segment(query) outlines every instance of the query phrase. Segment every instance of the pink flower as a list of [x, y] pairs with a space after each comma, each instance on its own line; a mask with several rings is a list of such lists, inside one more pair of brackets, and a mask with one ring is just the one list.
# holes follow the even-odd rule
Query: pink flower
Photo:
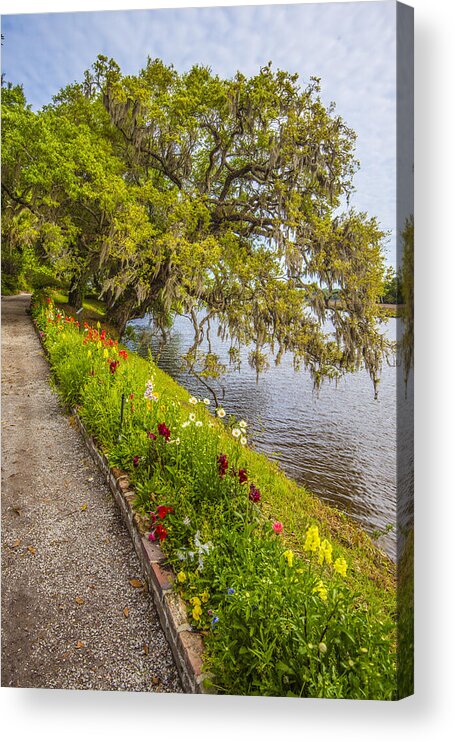
[[151, 541], [155, 541], [156, 539], [155, 533], [154, 532], [150, 532], [148, 536], [148, 540]]
[[283, 526], [282, 522], [278, 521], [275, 521], [272, 525], [273, 531], [277, 534], [279, 534], [283, 532]]
[[133, 463], [134, 467], [137, 467], [139, 465], [140, 457], [137, 455], [133, 457]]
[[156, 440], [157, 437], [153, 432], [149, 431], [147, 433], [147, 437], [151, 440]]

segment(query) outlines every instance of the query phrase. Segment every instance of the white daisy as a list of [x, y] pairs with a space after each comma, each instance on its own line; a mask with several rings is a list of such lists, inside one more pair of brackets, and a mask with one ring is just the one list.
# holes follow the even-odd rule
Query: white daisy
[[197, 404], [197, 399], [193, 396], [189, 398], [189, 403], [193, 405]]
[[210, 405], [210, 400], [206, 398], [205, 399], [204, 397], [203, 402], [206, 406]]
[[218, 408], [216, 412], [216, 413], [219, 418], [224, 418], [226, 415], [226, 413], [224, 409], [222, 408]]
[[241, 434], [241, 430], [238, 428], [233, 428], [232, 430], [232, 434], [235, 438], [239, 438]]
[[198, 420], [197, 422], [196, 420], [196, 426], [198, 427], [202, 427], [203, 424], [202, 421]]
[[192, 423], [193, 422], [196, 420], [196, 415], [194, 413], [190, 413], [189, 415], [189, 419]]
[[240, 439], [240, 443], [243, 445], [246, 445], [247, 441], [247, 438], [244, 436], [243, 435]]
[[245, 420], [241, 420], [239, 423], [239, 427], [244, 430], [247, 426], [247, 422]]

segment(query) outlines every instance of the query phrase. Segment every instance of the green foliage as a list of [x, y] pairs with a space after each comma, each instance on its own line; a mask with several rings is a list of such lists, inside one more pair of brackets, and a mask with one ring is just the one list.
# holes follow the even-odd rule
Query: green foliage
[[[314, 78], [302, 89], [297, 76], [267, 65], [249, 78], [240, 73], [226, 80], [197, 65], [182, 75], [159, 60], [150, 60], [137, 76], [123, 76], [116, 62], [101, 55], [81, 82], [64, 88], [39, 114], [32, 113], [17, 90], [6, 97], [4, 105], [4, 221], [8, 244], [20, 245], [27, 240], [56, 273], [71, 282], [69, 302], [79, 306], [88, 285], [96, 285], [106, 302], [108, 317], [121, 334], [129, 319], [150, 313], [164, 336], [176, 313], [189, 315], [195, 328], [190, 370], [206, 379], [219, 374], [219, 362], [210, 349], [206, 360], [198, 358], [198, 350], [215, 320], [219, 332], [230, 341], [232, 357], [239, 358], [239, 346], [250, 345], [249, 362], [259, 374], [267, 365], [271, 354], [278, 363], [285, 351], [293, 354], [297, 366], [304, 364], [317, 384], [365, 366], [376, 385], [388, 344], [377, 325], [382, 316], [377, 307], [383, 288], [382, 231], [374, 218], [347, 208], [357, 163], [354, 158], [355, 134], [335, 112], [334, 105], [326, 108], [321, 101], [319, 80]], [[340, 301], [329, 301], [336, 292]]]
[[397, 668], [397, 680], [399, 697], [405, 697], [413, 694], [414, 690], [414, 529], [412, 525], [402, 537], [402, 548], [399, 559], [397, 590], [397, 604], [398, 608], [397, 625], [397, 655], [398, 659]]
[[412, 215], [406, 222], [405, 227], [401, 235], [403, 245], [402, 264], [401, 269], [403, 289], [403, 300], [404, 304], [402, 316], [403, 324], [399, 346], [404, 366], [405, 378], [406, 382], [414, 362], [414, 220]]
[[247, 445], [248, 423], [227, 417], [220, 407], [213, 416], [209, 411], [210, 401], [192, 398], [148, 361], [127, 353], [99, 327], [82, 326], [56, 308], [51, 299], [35, 297], [32, 313], [45, 343], [63, 400], [70, 406], [75, 405], [89, 432], [108, 455], [110, 463], [128, 472], [136, 494], [135, 508], [150, 539], [159, 539], [177, 575], [175, 586], [187, 603], [188, 619], [196, 631], [205, 631], [205, 667], [215, 688], [224, 693], [303, 696], [310, 697], [390, 699], [396, 697], [395, 626], [385, 591], [365, 591], [354, 566], [354, 556], [331, 536], [326, 525], [304, 511], [305, 493], [299, 490], [302, 517], [300, 541], [291, 549], [291, 522], [282, 524], [274, 519], [269, 507], [275, 492], [287, 497], [293, 491], [288, 479], [266, 460], [250, 451]]
[[[319, 81], [313, 78], [303, 91], [299, 86], [297, 76], [266, 66], [249, 79], [239, 73], [231, 80], [223, 80], [198, 65], [182, 76], [158, 60], [149, 60], [145, 69], [136, 77], [122, 77], [118, 66], [104, 58], [96, 67], [96, 81], [102, 91], [112, 123], [124, 134], [131, 175], [153, 192], [165, 189], [166, 201], [153, 199], [153, 214], [164, 231], [155, 248], [154, 261], [143, 250], [127, 263], [128, 276], [119, 297], [132, 302], [131, 294], [159, 319], [171, 309], [190, 314], [195, 325], [195, 352], [212, 317], [217, 317], [221, 333], [230, 338], [233, 351], [240, 345], [251, 344], [250, 363], [259, 372], [265, 367], [270, 349], [278, 362], [284, 350], [294, 353], [296, 365], [303, 363], [311, 372], [316, 383], [365, 364], [373, 379], [378, 378], [385, 341], [376, 328], [378, 314], [376, 306], [382, 287], [382, 233], [374, 219], [350, 211], [334, 218], [333, 213], [352, 189], [354, 135], [332, 108], [324, 109], [319, 96]], [[339, 289], [342, 305], [336, 308], [325, 299]], [[329, 318], [336, 329], [332, 339], [321, 328]], [[156, 296], [155, 280], [163, 287]], [[167, 211], [164, 219], [161, 205], [165, 203]]]
[[83, 288], [96, 273], [102, 252], [110, 245], [117, 251], [131, 250], [134, 243], [133, 227], [140, 231], [140, 239], [146, 239], [149, 230], [147, 216], [134, 199], [134, 188], [125, 183], [123, 165], [113, 151], [114, 143], [105, 137], [106, 114], [100, 103], [86, 101], [77, 86], [38, 113], [34, 113], [11, 92], [2, 98], [2, 160], [3, 220], [4, 240], [11, 250], [21, 251], [24, 245], [33, 246], [37, 258], [59, 276], [69, 280]]
[[395, 272], [393, 268], [389, 267], [387, 270], [384, 283], [384, 291], [382, 297], [382, 302], [390, 304], [404, 304], [403, 295], [402, 280], [401, 271]]
[[391, 624], [376, 620], [367, 607], [346, 586], [342, 577], [335, 578], [315, 561], [293, 558], [290, 563], [275, 536], [261, 533], [261, 537], [249, 532], [240, 535], [223, 530], [220, 549], [211, 551], [204, 563], [204, 579], [208, 585], [217, 585], [222, 596], [216, 610], [218, 621], [211, 631], [207, 642], [212, 659], [209, 666], [215, 677], [215, 686], [221, 691], [242, 695], [266, 695], [341, 698], [392, 698], [394, 693], [394, 676], [391, 672], [389, 638]]

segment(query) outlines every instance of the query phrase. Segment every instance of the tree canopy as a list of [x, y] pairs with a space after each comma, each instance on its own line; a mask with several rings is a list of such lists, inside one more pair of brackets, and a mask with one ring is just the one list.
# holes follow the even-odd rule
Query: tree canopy
[[[229, 340], [231, 361], [238, 362], [240, 345], [249, 345], [251, 365], [260, 373], [272, 354], [277, 363], [286, 351], [312, 372], [314, 382], [365, 366], [376, 385], [387, 343], [377, 328], [384, 277], [383, 243], [385, 235], [374, 218], [349, 207], [357, 163], [354, 156], [355, 134], [334, 110], [321, 104], [319, 80], [313, 77], [303, 89], [297, 76], [267, 65], [251, 78], [239, 73], [226, 80], [197, 65], [184, 74], [151, 58], [137, 76], [124, 76], [115, 61], [100, 56], [81, 82], [65, 87], [44, 110], [33, 114], [16, 88], [3, 97], [3, 182], [4, 236], [9, 244], [32, 240], [41, 258], [71, 282], [70, 301], [78, 305], [87, 286], [95, 287], [107, 302], [109, 318], [122, 333], [129, 319], [150, 314], [164, 333], [176, 314], [187, 314], [193, 321], [196, 340], [187, 360], [194, 365], [200, 358], [198, 349], [213, 327]], [[217, 360], [210, 352], [203, 359], [205, 369], [216, 370]]]

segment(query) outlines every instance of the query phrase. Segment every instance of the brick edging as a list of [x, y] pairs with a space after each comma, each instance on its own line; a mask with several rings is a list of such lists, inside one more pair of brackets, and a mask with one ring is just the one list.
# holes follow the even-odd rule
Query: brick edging
[[185, 603], [178, 594], [173, 591], [172, 586], [175, 576], [171, 568], [165, 564], [166, 558], [159, 545], [151, 542], [140, 533], [132, 506], [135, 494], [131, 488], [127, 474], [111, 468], [105, 454], [99, 451], [75, 409], [73, 409], [74, 419], [92, 457], [103, 474], [118, 505], [123, 519], [128, 529], [145, 578], [154, 600], [162, 627], [172, 651], [184, 690], [190, 693], [214, 693], [204, 688], [204, 680], [209, 676], [202, 672], [203, 642], [202, 636], [193, 630], [188, 621]]
[[[171, 649], [184, 691], [188, 693], [213, 694], [214, 690], [204, 687], [204, 680], [211, 675], [202, 672], [204, 646], [202, 636], [193, 630], [188, 622], [186, 606], [182, 599], [172, 588], [175, 576], [170, 566], [166, 564], [166, 557], [158, 544], [150, 541], [140, 533], [132, 505], [135, 496], [126, 473], [111, 468], [105, 454], [99, 451], [75, 409], [73, 409], [74, 420], [91, 455], [104, 477], [120, 510], [121, 515], [127, 527], [142, 568], [142, 572], [154, 601], [161, 625]], [[47, 359], [49, 354], [36, 323], [32, 318], [32, 323]]]

